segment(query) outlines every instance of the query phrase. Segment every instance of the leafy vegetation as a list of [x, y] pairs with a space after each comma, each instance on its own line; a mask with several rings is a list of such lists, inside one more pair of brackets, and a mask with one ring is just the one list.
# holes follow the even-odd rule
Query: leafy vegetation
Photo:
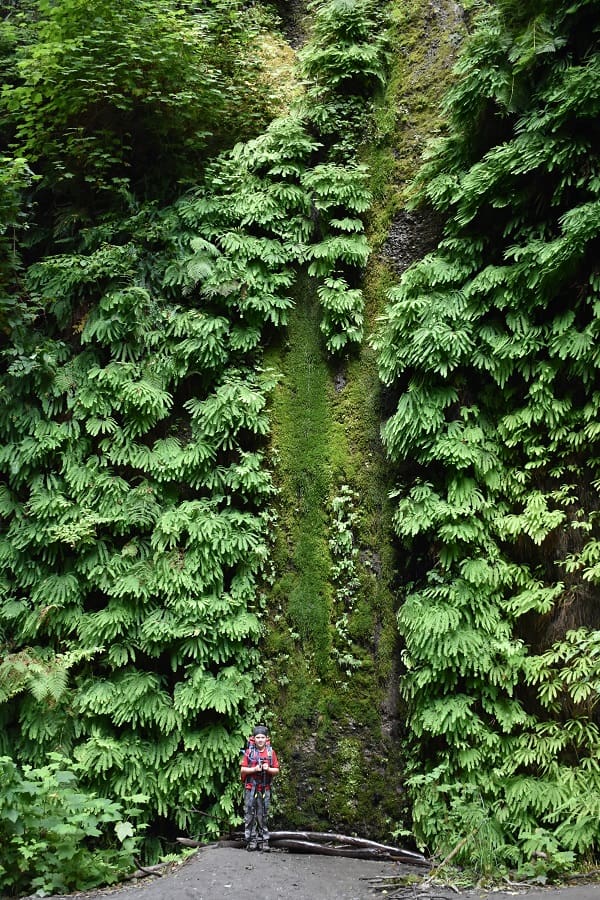
[[303, 100], [269, 124], [268, 79], [248, 56], [262, 16], [254, 9], [247, 22], [238, 3], [214, 2], [193, 13], [169, 2], [111, 5], [64, 0], [13, 9], [2, 24], [2, 64], [8, 76], [2, 94], [2, 134], [7, 169], [0, 182], [1, 350], [0, 399], [1, 635], [0, 750], [16, 763], [44, 769], [51, 752], [69, 757], [90, 788], [118, 804], [143, 793], [146, 854], [157, 853], [157, 837], [183, 828], [210, 836], [235, 817], [237, 781], [231, 773], [258, 697], [261, 600], [274, 488], [265, 463], [268, 397], [278, 375], [263, 365], [262, 348], [288, 320], [296, 271], [306, 265], [321, 297], [320, 328], [330, 353], [339, 353], [361, 341], [362, 302], [358, 281], [368, 253], [361, 216], [370, 204], [365, 175], [346, 142], [343, 152], [321, 134]]
[[[6, 241], [6, 327], [3, 340], [1, 486], [3, 599], [2, 749], [18, 760], [40, 766], [53, 749], [75, 757], [98, 791], [115, 799], [145, 793], [144, 820], [192, 828], [213, 831], [234, 813], [235, 788], [227, 767], [235, 761], [253, 703], [259, 629], [255, 597], [256, 581], [266, 555], [267, 500], [273, 490], [262, 463], [266, 394], [275, 381], [250, 354], [265, 323], [276, 318], [267, 303], [244, 328], [243, 313], [215, 274], [221, 250], [187, 225], [178, 207], [157, 205], [206, 153], [207, 140], [222, 145], [236, 112], [225, 89], [237, 70], [238, 39], [226, 50], [217, 26], [224, 15], [231, 24], [234, 7], [216, 3], [205, 18], [177, 13], [168, 5], [95, 7], [95, 17], [83, 24], [88, 4], [66, 3], [41, 8], [30, 42], [18, 48], [15, 82], [4, 90], [5, 113], [13, 117], [12, 140], [31, 161], [36, 209], [28, 212], [31, 238], [21, 243], [22, 275], [17, 250]], [[21, 225], [17, 180], [6, 180], [6, 228]], [[171, 163], [161, 178], [134, 155], [135, 147], [165, 167], [152, 142], [166, 146]], [[219, 108], [198, 102], [199, 77]], [[107, 75], [117, 44], [122, 55], [115, 77]], [[36, 96], [37, 71], [49, 76]], [[121, 46], [118, 30], [130, 28], [129, 39]], [[23, 185], [29, 169], [16, 158]], [[237, 127], [247, 131], [249, 118], [237, 116]], [[201, 117], [212, 133], [197, 134]], [[74, 201], [89, 204], [80, 216]]]
[[106, 204], [125, 200], [124, 192], [171, 196], [179, 179], [195, 179], [207, 151], [263, 125], [267, 117], [266, 84], [247, 50], [254, 32], [247, 18], [243, 25], [238, 2], [213, 2], [200, 14], [191, 15], [166, 0], [155, 3], [126, 1], [117, 7], [109, 2], [90, 3], [85, 0], [64, 0], [57, 4], [38, 2], [36, 15], [25, 7], [15, 23], [25, 30], [25, 40], [17, 38], [13, 79], [3, 89], [3, 106], [11, 120], [14, 145], [42, 177], [40, 188], [52, 191], [52, 203], [45, 199], [63, 235], [95, 218]]
[[[24, 767], [21, 771], [9, 757], [0, 758], [3, 790], [0, 800], [0, 830], [3, 851], [0, 866], [1, 884], [14, 895], [35, 891], [37, 897], [114, 882], [133, 865], [133, 857], [140, 842], [131, 820], [141, 813], [139, 809], [132, 808], [125, 812], [119, 804], [79, 790], [70, 762], [56, 754], [51, 754], [47, 764], [40, 768]], [[107, 847], [98, 847], [98, 839], [109, 829], [114, 832]]]
[[384, 426], [384, 441], [397, 469], [395, 528], [407, 554], [406, 589], [399, 621], [405, 644], [403, 690], [410, 707], [413, 763], [412, 786], [415, 825], [422, 842], [441, 854], [461, 844], [457, 859], [474, 862], [483, 870], [507, 865], [529, 874], [556, 873], [597, 849], [600, 781], [596, 682], [598, 502], [598, 361], [595, 338], [598, 326], [598, 160], [594, 138], [597, 127], [597, 3], [532, 2], [524, 6], [504, 0], [481, 8], [457, 70], [457, 83], [448, 96], [449, 133], [432, 151], [420, 177], [420, 200], [446, 219], [444, 236], [436, 251], [409, 269], [390, 294], [387, 314], [377, 342], [382, 378], [396, 394], [396, 409]]
[[[311, 28], [289, 96], [264, 68], [276, 40], [268, 12], [259, 5], [217, 0], [191, 8], [167, 0], [120, 3], [38, 0], [7, 6], [1, 26], [0, 217], [0, 749], [7, 784], [0, 824], [12, 857], [0, 882], [7, 890], [66, 890], [112, 880], [127, 866], [143, 832], [148, 857], [178, 828], [208, 836], [235, 819], [238, 750], [259, 702], [286, 702], [286, 746], [307, 729], [327, 747], [303, 783], [302, 816], [364, 826], [374, 816], [382, 829], [397, 819], [397, 799], [382, 799], [387, 773], [398, 770], [397, 747], [382, 739], [378, 705], [394, 670], [385, 466], [377, 453], [378, 392], [372, 349], [363, 343], [377, 313], [382, 263], [371, 269], [367, 310], [361, 281], [370, 253], [365, 223], [375, 190], [379, 209], [371, 224], [380, 247], [386, 223], [404, 200], [412, 160], [430, 121], [418, 79], [407, 86], [406, 106], [373, 107], [387, 77], [391, 47], [426, 69], [413, 5], [393, 3], [391, 22], [372, 0], [320, 0], [309, 4]], [[598, 337], [597, 3], [501, 0], [479, 8], [446, 105], [448, 132], [432, 151], [415, 188], [424, 211], [446, 222], [442, 243], [393, 286], [376, 346], [392, 412], [382, 432], [396, 475], [394, 526], [401, 542], [403, 694], [410, 712], [411, 791], [417, 837], [436, 853], [453, 849], [484, 871], [507, 865], [534, 876], [558, 873], [597, 851], [600, 796], [598, 693]], [[283, 774], [283, 805], [292, 822], [298, 795]], [[363, 163], [366, 140], [375, 143], [375, 176]], [[396, 99], [408, 66], [397, 65], [390, 91]]]
[[369, 119], [364, 115], [371, 107], [374, 94], [384, 86], [387, 72], [387, 39], [385, 27], [385, 11], [371, 0], [315, 0], [307, 5], [313, 14], [312, 38], [300, 52], [299, 56], [303, 72], [308, 76], [307, 101], [308, 113], [336, 159], [345, 160], [354, 155], [361, 137], [366, 134]]

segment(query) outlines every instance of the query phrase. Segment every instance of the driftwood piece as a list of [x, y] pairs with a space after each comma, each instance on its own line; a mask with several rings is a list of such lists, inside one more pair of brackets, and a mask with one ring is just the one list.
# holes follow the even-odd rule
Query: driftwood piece
[[[305, 831], [301, 832], [285, 831], [271, 831], [269, 845], [275, 849], [283, 849], [293, 852], [377, 860], [391, 860], [417, 866], [431, 868], [432, 863], [420, 854], [400, 848], [358, 837], [333, 833]], [[178, 837], [177, 841], [185, 846], [194, 847], [218, 846], [241, 847], [245, 845], [244, 839], [219, 841], [209, 845], [183, 837]]]
[[241, 839], [225, 840], [221, 840], [206, 844], [208, 843], [184, 837], [177, 837], [175, 840], [183, 846], [199, 848], [220, 847], [244, 848], [246, 844], [245, 840]]
[[330, 845], [302, 840], [280, 839], [273, 839], [271, 838], [269, 842], [271, 847], [278, 849], [286, 849], [294, 852], [316, 854], [340, 857], [348, 857], [373, 860], [395, 859], [397, 858], [372, 848], [348, 847], [335, 847]]
[[273, 831], [271, 835], [271, 843], [275, 840], [289, 840], [313, 842], [319, 844], [328, 843], [348, 845], [352, 847], [375, 850], [382, 854], [388, 854], [401, 861], [431, 868], [432, 864], [421, 854], [390, 845], [384, 844], [363, 838], [333, 833], [305, 831], [301, 832]]

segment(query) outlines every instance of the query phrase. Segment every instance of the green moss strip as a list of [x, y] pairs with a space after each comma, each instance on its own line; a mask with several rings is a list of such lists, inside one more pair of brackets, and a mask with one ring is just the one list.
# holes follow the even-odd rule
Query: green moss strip
[[278, 569], [282, 574], [274, 593], [283, 601], [289, 626], [301, 642], [305, 656], [314, 656], [315, 671], [322, 677], [326, 674], [331, 650], [330, 619], [331, 613], [330, 556], [326, 538], [326, 510], [330, 490], [329, 437], [331, 426], [327, 397], [328, 373], [320, 345], [319, 310], [309, 278], [300, 278], [298, 285], [299, 301], [289, 320], [289, 350], [281, 361], [285, 379], [274, 401], [274, 442], [280, 454], [279, 467], [282, 515], [282, 534], [276, 552]]

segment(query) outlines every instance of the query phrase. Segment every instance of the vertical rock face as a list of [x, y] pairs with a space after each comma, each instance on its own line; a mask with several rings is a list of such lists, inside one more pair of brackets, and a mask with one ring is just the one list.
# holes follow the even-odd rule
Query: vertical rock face
[[[364, 283], [367, 304], [364, 343], [356, 354], [334, 365], [323, 354], [314, 283], [300, 278], [286, 343], [267, 361], [285, 375], [274, 397], [272, 447], [275, 454], [280, 501], [274, 551], [274, 581], [268, 592], [269, 620], [263, 648], [266, 662], [266, 713], [272, 717], [276, 745], [283, 762], [273, 818], [283, 827], [332, 829], [385, 839], [395, 827], [409, 822], [403, 787], [403, 712], [397, 699], [401, 669], [396, 622], [396, 566], [388, 493], [391, 485], [379, 435], [384, 402], [370, 340], [385, 302], [383, 285], [436, 245], [440, 225], [431, 215], [404, 209], [406, 188], [416, 171], [425, 142], [439, 126], [439, 101], [463, 27], [459, 7], [453, 3], [402, 2], [388, 3], [391, 16], [391, 74], [389, 88], [376, 113], [384, 140], [364, 150], [371, 168], [375, 201], [371, 239], [374, 250]], [[305, 32], [304, 5], [294, 2], [277, 4], [290, 44], [298, 46]], [[382, 177], [378, 153], [387, 157]]]
[[[478, 9], [447, 105], [447, 134], [429, 156], [419, 191], [444, 216], [444, 238], [430, 255], [404, 271], [428, 244], [428, 222], [392, 208], [390, 233], [381, 240], [381, 260], [405, 276], [392, 289], [377, 344], [382, 374], [397, 398], [382, 434], [397, 474], [395, 525], [406, 550], [398, 575], [407, 587], [399, 616], [407, 667], [401, 683], [410, 706], [413, 813], [416, 832], [437, 856], [447, 854], [482, 870], [506, 864], [525, 867], [531, 859], [531, 833], [567, 850], [566, 867], [597, 847], [600, 787], [598, 713], [598, 474], [599, 360], [592, 334], [598, 327], [598, 207], [600, 192], [596, 151], [597, 110], [589, 92], [598, 71], [598, 9], [581, 0], [567, 6], [556, 0], [548, 4], [489, 3]], [[400, 196], [406, 196], [406, 155], [398, 150], [423, 139], [425, 113], [412, 90], [414, 117], [406, 103], [397, 122], [394, 162]], [[429, 80], [431, 54], [407, 38], [405, 86], [416, 76]], [[494, 836], [493, 862], [479, 842], [484, 829]], [[539, 22], [543, 20], [545, 44], [541, 53]], [[428, 6], [439, 20], [442, 6]]]
[[[242, 144], [214, 168], [200, 191], [179, 200], [172, 211], [157, 209], [176, 190], [180, 176], [146, 193], [151, 179], [137, 170], [131, 184], [143, 211], [124, 222], [103, 218], [105, 179], [112, 170], [114, 146], [128, 147], [129, 136], [99, 129], [97, 157], [69, 146], [80, 125], [57, 92], [56, 108], [78, 127], [62, 129], [50, 115], [49, 134], [74, 159], [105, 160], [98, 163], [99, 219], [80, 245], [75, 223], [88, 221], [75, 202], [54, 237], [71, 233], [76, 254], [39, 277], [55, 314], [56, 360], [72, 345], [78, 363], [57, 370], [56, 397], [35, 396], [26, 380], [35, 354], [23, 355], [23, 420], [38, 428], [38, 402], [49, 430], [39, 429], [40, 458], [48, 452], [50, 470], [61, 442], [73, 440], [72, 469], [65, 470], [77, 516], [52, 484], [60, 503], [38, 534], [29, 522], [28, 540], [39, 554], [38, 621], [33, 629], [26, 604], [17, 599], [25, 639], [47, 626], [50, 639], [67, 627], [63, 604], [72, 604], [92, 657], [111, 632], [106, 667], [119, 675], [109, 728], [104, 700], [91, 681], [81, 702], [110, 737], [89, 739], [90, 768], [124, 786], [122, 764], [115, 762], [125, 744], [132, 785], [136, 772], [154, 774], [139, 736], [149, 734], [156, 747], [156, 774], [164, 777], [169, 788], [149, 783], [160, 815], [167, 800], [177, 816], [188, 816], [188, 783], [211, 784], [221, 803], [222, 759], [207, 758], [194, 730], [200, 722], [227, 758], [217, 721], [229, 736], [229, 759], [237, 757], [237, 736], [259, 685], [283, 765], [277, 814], [282, 822], [383, 837], [405, 817], [402, 761], [403, 711], [397, 701], [401, 668], [396, 623], [399, 565], [393, 550], [388, 473], [379, 435], [383, 401], [371, 338], [381, 313], [385, 284], [436, 243], [436, 222], [403, 208], [426, 139], [440, 130], [437, 106], [460, 33], [459, 7], [436, 0], [390, 0], [390, 81], [384, 97], [372, 98], [384, 71], [376, 0], [333, 0], [323, 28], [337, 30], [343, 13], [369, 10], [367, 34], [341, 27], [340, 48], [321, 32], [326, 51], [311, 57], [316, 72], [306, 124], [287, 130], [289, 160], [275, 141], [253, 169]], [[249, 55], [211, 43], [218, 65], [237, 73], [231, 100], [206, 76], [203, 58], [184, 66], [187, 89], [165, 61], [180, 58], [177, 47], [160, 59], [172, 111], [180, 109], [189, 124], [172, 137], [189, 146], [181, 158], [181, 180], [186, 184], [204, 157], [204, 127], [216, 128], [215, 147], [229, 146], [234, 121], [243, 136], [264, 128], [268, 117], [280, 111], [283, 120], [301, 89], [289, 61], [310, 31], [311, 16], [327, 4], [294, 1], [269, 4], [279, 10], [290, 47], [278, 35], [263, 34]], [[337, 337], [362, 332], [362, 296], [358, 277], [367, 255], [361, 215], [369, 220], [373, 253], [364, 279], [364, 343], [334, 361], [324, 351], [323, 310], [327, 308], [315, 281], [301, 272], [286, 340], [268, 351], [267, 364], [284, 375], [272, 404], [272, 448], [279, 493], [271, 582], [264, 589], [267, 626], [258, 664], [254, 644], [260, 628], [253, 604], [256, 573], [265, 554], [263, 528], [270, 480], [257, 475], [254, 449], [264, 449], [262, 372], [247, 393], [248, 373], [261, 358], [262, 335], [268, 340], [285, 318], [288, 269], [305, 257], [305, 234], [315, 228], [312, 263], [323, 263], [336, 297]], [[370, 165], [374, 209], [357, 203], [351, 216], [345, 179], [365, 125], [364, 107], [375, 108], [360, 155]], [[134, 127], [145, 95], [158, 136], [169, 117], [164, 94], [150, 79], [128, 101]], [[131, 503], [89, 574], [88, 547], [112, 520], [123, 490]], [[179, 735], [194, 744], [197, 773], [186, 771], [175, 788], [163, 762], [180, 763]], [[48, 224], [69, 184], [69, 168], [49, 172]], [[20, 419], [6, 419], [17, 460], [29, 460]], [[67, 434], [79, 376], [93, 398], [79, 404], [82, 424]], [[46, 549], [39, 534], [49, 534], [59, 583], [46, 584]], [[6, 466], [18, 474], [15, 502], [29, 515], [20, 480], [27, 469], [6, 456]], [[322, 192], [301, 180], [304, 163], [322, 170]], [[36, 376], [45, 389], [58, 364], [50, 354]], [[41, 752], [38, 722], [31, 716], [27, 741], [34, 754]], [[167, 343], [170, 361], [155, 378], [156, 347]], [[122, 95], [117, 90], [108, 108], [110, 121], [121, 122]], [[110, 181], [115, 211], [125, 202], [120, 177]], [[34, 115], [47, 109], [37, 99], [36, 72], [28, 89]], [[64, 275], [64, 301], [56, 304], [53, 283]], [[95, 452], [101, 450], [106, 483], [97, 478]], [[138, 132], [139, 158], [149, 156], [143, 128]], [[122, 46], [107, 28], [94, 32], [109, 37], [120, 60]], [[330, 272], [325, 260], [331, 245], [341, 248]], [[59, 715], [51, 720], [62, 744], [65, 726]], [[346, 316], [352, 295], [361, 295], [360, 308]], [[98, 72], [114, 70], [98, 51]], [[148, 366], [148, 378], [137, 373], [138, 357]], [[88, 514], [89, 485], [95, 485], [93, 511]], [[184, 46], [197, 47], [195, 26]], [[208, 124], [197, 111], [214, 107]], [[39, 498], [40, 522], [50, 504]], [[61, 602], [45, 606], [51, 589]], [[356, 124], [340, 136], [339, 122]], [[337, 177], [340, 203], [330, 194]], [[62, 561], [76, 566], [77, 583]], [[159, 722], [171, 722], [176, 741]], [[221, 102], [231, 118], [220, 123]], [[78, 90], [95, 79], [75, 79]], [[22, 569], [29, 590], [29, 559]], [[90, 471], [82, 472], [80, 459], [90, 460]], [[219, 808], [226, 817], [229, 794]]]
[[442, 226], [438, 218], [431, 212], [425, 212], [421, 210], [402, 210], [395, 217], [390, 226], [389, 235], [383, 246], [382, 251], [383, 258], [390, 264], [396, 275], [400, 275], [415, 261], [422, 258], [436, 246], [440, 238]]

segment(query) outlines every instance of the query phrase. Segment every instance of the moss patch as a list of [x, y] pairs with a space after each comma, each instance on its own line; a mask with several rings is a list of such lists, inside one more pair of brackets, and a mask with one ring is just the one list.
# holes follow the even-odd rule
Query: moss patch
[[331, 423], [327, 400], [328, 373], [319, 343], [319, 309], [312, 293], [310, 279], [301, 278], [298, 285], [299, 300], [291, 316], [288, 337], [288, 349], [283, 351], [280, 362], [284, 377], [275, 397], [273, 411], [273, 445], [276, 449], [278, 461], [276, 476], [280, 493], [280, 529], [275, 550], [275, 563], [278, 575], [272, 594], [285, 616], [285, 621], [295, 647], [302, 647], [304, 655], [312, 661], [317, 677], [326, 677], [331, 649], [330, 620], [331, 615], [330, 558], [326, 537], [326, 511], [331, 479], [328, 449]]
[[411, 192], [410, 187], [421, 161], [423, 152], [428, 142], [444, 134], [445, 123], [441, 102], [452, 80], [452, 67], [466, 30], [459, 6], [449, 0], [395, 0], [390, 5], [390, 40], [392, 52], [392, 63], [387, 88], [375, 111], [374, 139], [367, 150], [367, 158], [372, 174], [372, 185], [375, 201], [371, 214], [371, 239], [375, 247], [381, 246], [388, 237], [390, 223], [396, 214], [404, 208]]
[[[450, 4], [392, 2], [393, 70], [385, 97], [378, 108], [373, 142], [363, 154], [371, 169], [375, 203], [369, 218], [370, 238], [374, 251], [364, 282], [366, 339], [356, 355], [333, 364], [323, 353], [314, 283], [305, 274], [298, 278], [286, 344], [270, 351], [267, 362], [284, 375], [272, 401], [272, 444], [279, 498], [274, 544], [274, 578], [268, 590], [268, 624], [263, 644], [266, 672], [264, 702], [282, 764], [273, 823], [288, 827], [336, 829], [385, 839], [410, 820], [403, 790], [402, 710], [398, 709], [399, 652], [393, 587], [400, 561], [395, 557], [389, 500], [390, 474], [380, 441], [380, 423], [385, 416], [375, 354], [369, 343], [385, 304], [385, 293], [395, 277], [383, 251], [394, 218], [406, 203], [407, 187], [417, 169], [426, 139], [442, 129], [438, 100], [448, 80], [458, 24], [443, 32], [450, 21]], [[342, 516], [334, 511], [343, 499], [345, 504]]]
[[[385, 470], [379, 439], [379, 386], [373, 352], [366, 346], [358, 357], [333, 367], [323, 355], [319, 311], [312, 280], [302, 275], [296, 285], [296, 307], [291, 316], [286, 345], [270, 352], [268, 362], [284, 374], [272, 401], [272, 442], [280, 497], [274, 552], [275, 578], [269, 592], [269, 624], [264, 642], [266, 668], [265, 702], [283, 763], [275, 814], [281, 823], [293, 827], [337, 828], [387, 838], [396, 820], [400, 765], [394, 739], [397, 729], [392, 689], [396, 642], [395, 614], [390, 586], [393, 568]], [[335, 547], [341, 519], [333, 513], [340, 498], [346, 502], [343, 536], [348, 546], [347, 558]], [[368, 747], [378, 778], [359, 772], [362, 746]], [[343, 564], [351, 564], [351, 574], [344, 575]]]

